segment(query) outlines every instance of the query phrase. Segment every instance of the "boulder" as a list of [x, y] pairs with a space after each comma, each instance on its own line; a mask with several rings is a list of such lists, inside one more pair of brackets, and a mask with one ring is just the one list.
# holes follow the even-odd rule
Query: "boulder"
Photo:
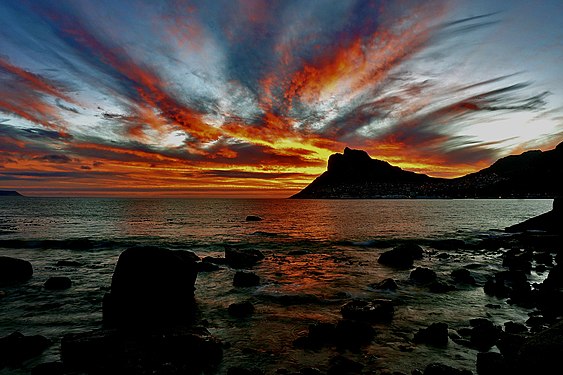
[[33, 268], [30, 262], [23, 260], [4, 256], [0, 256], [0, 284], [7, 284], [17, 282], [22, 282], [27, 280], [31, 278], [33, 274]]
[[398, 289], [398, 286], [396, 282], [391, 278], [387, 278], [375, 284], [371, 284], [370, 287], [381, 290], [389, 290], [394, 291]]
[[202, 262], [196, 262], [196, 266], [198, 273], [208, 272], [212, 272], [220, 270], [222, 268], [217, 265], [213, 263], [201, 261]]
[[381, 254], [378, 260], [378, 263], [397, 268], [412, 268], [415, 259], [422, 259], [424, 251], [421, 247], [415, 244], [411, 243], [406, 243], [398, 246], [392, 249]]
[[237, 271], [233, 279], [233, 286], [238, 287], [250, 287], [260, 285], [260, 280], [259, 276], [251, 272]]
[[249, 215], [247, 216], [246, 217], [246, 221], [260, 221], [264, 220], [259, 216], [255, 215]]
[[414, 336], [414, 343], [422, 343], [434, 346], [442, 347], [448, 345], [448, 327], [446, 323], [432, 323], [429, 327], [419, 330]]
[[194, 286], [197, 275], [196, 254], [186, 251], [176, 251], [155, 247], [135, 247], [126, 250], [120, 254], [112, 279], [111, 292], [104, 295], [103, 306], [103, 320], [106, 327], [165, 326], [190, 323], [194, 310]]
[[446, 293], [452, 291], [457, 290], [455, 286], [445, 282], [437, 280], [435, 280], [428, 285], [429, 291], [433, 293]]
[[246, 269], [251, 268], [264, 258], [264, 254], [260, 251], [255, 249], [248, 249], [244, 250], [240, 249], [236, 249], [231, 247], [225, 247], [225, 258], [226, 262], [230, 267], [235, 268], [239, 268]]
[[183, 328], [178, 326], [171, 329], [152, 332], [148, 330], [131, 331], [117, 330], [100, 330], [88, 332], [68, 334], [61, 339], [61, 358], [66, 371], [73, 373], [102, 374], [136, 374], [140, 375], [159, 374], [182, 374], [193, 375], [215, 371], [222, 358], [222, 344], [204, 328], [200, 327]]
[[65, 375], [64, 367], [62, 362], [47, 362], [38, 365], [33, 368], [30, 375]]
[[72, 282], [70, 278], [63, 276], [56, 276], [54, 277], [50, 277], [44, 284], [44, 288], [50, 290], [62, 290], [70, 288], [72, 286]]
[[491, 375], [508, 374], [513, 372], [509, 368], [509, 367], [502, 354], [493, 352], [481, 352], [477, 354], [477, 360], [476, 367], [478, 375]]
[[0, 369], [6, 366], [15, 366], [20, 364], [26, 360], [37, 356], [40, 354], [51, 345], [51, 341], [44, 336], [38, 335], [26, 336], [19, 332], [15, 332], [7, 336], [0, 338]]
[[505, 330], [504, 328], [505, 333], [514, 334], [528, 333], [528, 329], [525, 324], [516, 322], [508, 321], [504, 323]]
[[457, 283], [467, 284], [474, 285], [476, 284], [475, 278], [471, 275], [471, 273], [468, 269], [462, 268], [460, 269], [456, 269], [452, 271], [450, 275], [451, 275], [452, 279]]
[[561, 360], [563, 357], [563, 322], [559, 322], [550, 328], [534, 335], [524, 342], [519, 352], [517, 363], [518, 368], [521, 374], [548, 374], [555, 373], [553, 369], [561, 368]]
[[248, 301], [244, 301], [246, 302], [234, 303], [230, 305], [229, 304], [228, 311], [229, 315], [230, 315], [237, 318], [242, 318], [247, 317], [253, 314], [255, 309], [253, 304]]
[[470, 324], [472, 327], [470, 338], [470, 342], [472, 346], [479, 350], [483, 351], [487, 351], [494, 345], [495, 345], [502, 332], [501, 328], [494, 325], [490, 320], [481, 318], [479, 318], [470, 320]]
[[341, 311], [343, 318], [348, 319], [367, 321], [375, 322], [376, 321], [388, 321], [392, 320], [394, 313], [394, 309], [392, 301], [385, 299], [376, 299], [371, 301], [361, 300], [354, 300], [349, 302], [342, 306]]
[[413, 282], [423, 284], [427, 284], [436, 281], [437, 277], [436, 273], [432, 270], [427, 268], [419, 267], [416, 268], [416, 269], [411, 272], [409, 277]]

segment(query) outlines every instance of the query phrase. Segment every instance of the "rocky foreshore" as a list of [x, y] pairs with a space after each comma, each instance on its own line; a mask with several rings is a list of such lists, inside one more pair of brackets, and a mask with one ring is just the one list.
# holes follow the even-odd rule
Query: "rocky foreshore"
[[[193, 252], [155, 247], [132, 247], [123, 252], [117, 261], [110, 286], [103, 300], [103, 322], [97, 330], [70, 333], [63, 336], [60, 344], [46, 337], [15, 332], [0, 339], [0, 369], [17, 369], [52, 345], [60, 345], [60, 360], [36, 365], [30, 373], [37, 375], [46, 374], [241, 374], [330, 374], [407, 374], [386, 368], [385, 364], [372, 366], [374, 360], [362, 354], [368, 346], [378, 344], [378, 326], [394, 324], [397, 312], [408, 307], [393, 298], [393, 293], [407, 283], [416, 286], [423, 293], [439, 296], [466, 290], [480, 291], [497, 301], [527, 309], [529, 317], [526, 321], [507, 321], [501, 326], [488, 317], [477, 317], [454, 327], [439, 320], [409, 334], [397, 350], [411, 351], [420, 345], [443, 350], [453, 343], [475, 353], [476, 361], [473, 368], [437, 362], [428, 363], [423, 367], [409, 369], [412, 375], [482, 374], [554, 374], [563, 353], [563, 243], [561, 228], [561, 199], [555, 199], [552, 213], [508, 229], [512, 234], [469, 244], [459, 240], [437, 241], [417, 244], [406, 242], [381, 252], [377, 262], [387, 268], [408, 271], [408, 280], [383, 279], [368, 287], [383, 292], [390, 298], [353, 298], [338, 295], [340, 318], [331, 322], [321, 321], [312, 324], [295, 341], [284, 343], [306, 354], [326, 351], [330, 353], [328, 362], [294, 368], [262, 369], [259, 363], [241, 363], [226, 368], [221, 365], [234, 345], [218, 338], [209, 327], [208, 318], [200, 311], [194, 292], [198, 273], [229, 269], [235, 272], [231, 283], [235, 289], [259, 288], [263, 280], [254, 268], [267, 258], [277, 258], [276, 254], [227, 246], [223, 257], [200, 257]], [[419, 262], [429, 256], [446, 261], [453, 249], [476, 248], [499, 253], [497, 270], [486, 274], [484, 280], [478, 277], [471, 264], [453, 270], [448, 278]], [[9, 257], [0, 257], [0, 286], [18, 287], [34, 276], [32, 263]], [[263, 312], [254, 308], [252, 300], [241, 299], [229, 305], [227, 313], [230, 319], [243, 321]], [[45, 289], [59, 290], [73, 287], [72, 281], [54, 275], [45, 282]], [[307, 302], [282, 296], [275, 303], [289, 306]], [[530, 279], [531, 270], [548, 274], [541, 282], [533, 283]], [[80, 266], [79, 262], [66, 260], [59, 267]], [[488, 307], [494, 315], [496, 303]], [[305, 252], [293, 256], [304, 256]]]

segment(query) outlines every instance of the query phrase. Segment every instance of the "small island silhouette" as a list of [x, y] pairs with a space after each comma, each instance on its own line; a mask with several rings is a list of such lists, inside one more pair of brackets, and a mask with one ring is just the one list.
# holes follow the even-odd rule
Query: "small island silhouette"
[[556, 198], [563, 189], [560, 177], [563, 173], [563, 141], [555, 149], [547, 151], [533, 150], [499, 159], [489, 167], [475, 173], [452, 179], [436, 178], [423, 174], [405, 171], [384, 161], [373, 159], [364, 151], [345, 148], [343, 154], [337, 153], [329, 157], [327, 170], [304, 189], [290, 198], [297, 199], [336, 199], [347, 198], [362, 199], [385, 198]]
[[0, 190], [0, 197], [23, 197], [23, 195], [14, 190]]

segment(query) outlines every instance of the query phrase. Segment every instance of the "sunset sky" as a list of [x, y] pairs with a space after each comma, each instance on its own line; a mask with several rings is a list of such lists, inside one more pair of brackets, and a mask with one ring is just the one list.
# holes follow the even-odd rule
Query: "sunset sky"
[[370, 155], [406, 169], [441, 177], [455, 177], [486, 167], [498, 158], [530, 149], [550, 149], [563, 140], [563, 0], [373, 1], [364, 0], [300, 1], [243, 0], [233, 1], [0, 0], [0, 189], [14, 189], [29, 195], [66, 196], [270, 196], [285, 197], [297, 192], [325, 170], [328, 156], [347, 147], [367, 150]]

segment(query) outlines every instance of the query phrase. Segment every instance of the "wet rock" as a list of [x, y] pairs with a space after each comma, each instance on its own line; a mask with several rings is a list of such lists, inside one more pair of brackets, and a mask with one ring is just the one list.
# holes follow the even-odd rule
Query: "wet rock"
[[54, 277], [50, 277], [44, 284], [44, 288], [50, 290], [62, 290], [70, 288], [72, 286], [72, 282], [70, 278], [62, 276], [56, 276]]
[[423, 375], [472, 375], [473, 373], [468, 370], [457, 369], [453, 367], [444, 364], [436, 363], [431, 363], [424, 369]]
[[441, 346], [439, 347], [447, 346], [448, 342], [448, 327], [446, 323], [432, 323], [429, 327], [419, 330], [414, 336], [414, 343], [422, 343], [434, 346]]
[[233, 367], [230, 367], [227, 371], [227, 375], [264, 375], [264, 373], [262, 370], [255, 368], [245, 368], [237, 366]]
[[531, 272], [532, 264], [532, 253], [527, 251], [522, 251], [519, 249], [512, 249], [503, 254], [503, 261], [502, 265], [509, 268], [510, 270], [514, 270], [523, 271], [527, 273]]
[[477, 354], [477, 360], [476, 367], [478, 375], [493, 375], [506, 374], [511, 373], [509, 367], [502, 354], [498, 353], [490, 352], [482, 352]]
[[327, 375], [338, 375], [357, 374], [361, 372], [364, 366], [360, 363], [345, 357], [339, 354], [338, 356], [331, 358], [329, 362], [330, 367], [327, 372]]
[[394, 313], [394, 309], [392, 301], [384, 299], [378, 299], [369, 301], [361, 300], [353, 300], [344, 305], [341, 309], [342, 316], [346, 319], [350, 319], [368, 321], [388, 321], [392, 320]]
[[1, 299], [7, 296], [7, 293], [5, 291], [1, 290], [0, 291], [0, 299]]
[[13, 366], [21, 364], [25, 360], [38, 356], [51, 345], [51, 341], [44, 336], [38, 335], [26, 336], [19, 332], [15, 332], [7, 336], [0, 338], [0, 369], [6, 366]]
[[433, 270], [426, 268], [421, 267], [417, 267], [416, 269], [411, 272], [409, 277], [411, 281], [416, 282], [414, 283], [426, 284], [434, 281], [438, 278], [436, 274]]
[[246, 269], [251, 268], [264, 258], [264, 254], [260, 251], [255, 249], [248, 249], [244, 250], [240, 249], [236, 249], [231, 247], [225, 247], [225, 256], [226, 262], [230, 267], [235, 268], [241, 268]]
[[261, 221], [264, 219], [259, 216], [255, 215], [249, 215], [247, 216], [246, 217], [246, 221]]
[[471, 273], [468, 269], [462, 268], [460, 269], [456, 269], [451, 272], [451, 276], [453, 280], [457, 283], [467, 284], [472, 285], [476, 285], [476, 283], [475, 279], [471, 274]]
[[412, 268], [415, 259], [422, 259], [424, 251], [420, 246], [410, 243], [402, 244], [398, 246], [391, 250], [382, 253], [378, 260], [379, 263], [389, 266], [399, 268]]
[[550, 328], [534, 335], [525, 341], [520, 350], [517, 364], [521, 374], [548, 374], [553, 373], [554, 369], [560, 369], [563, 356], [563, 322], [559, 322]]
[[516, 322], [509, 321], [504, 323], [505, 330], [503, 330], [507, 333], [514, 334], [528, 333], [528, 329], [525, 324]]
[[61, 260], [56, 262], [56, 267], [80, 267], [83, 265], [79, 262], [70, 260]]
[[222, 346], [220, 342], [209, 334], [205, 328], [199, 327], [186, 328], [175, 327], [168, 330], [148, 331], [115, 331], [102, 330], [80, 333], [68, 334], [63, 337], [61, 343], [61, 358], [66, 371], [73, 372], [95, 374], [136, 374], [140, 375], [159, 374], [182, 374], [193, 375], [210, 372], [215, 369], [222, 359]]
[[470, 340], [471, 345], [477, 349], [483, 351], [489, 350], [497, 341], [502, 330], [498, 327], [493, 324], [490, 320], [481, 318], [480, 318], [470, 320], [470, 324], [472, 327], [471, 333]]
[[212, 272], [217, 271], [221, 269], [222, 268], [215, 264], [214, 263], [201, 261], [196, 263], [196, 267], [198, 272]]
[[550, 253], [546, 252], [539, 252], [534, 254], [533, 258], [536, 262], [537, 263], [545, 265], [550, 266], [553, 264], [553, 257]]
[[309, 326], [309, 330], [308, 337], [310, 345], [319, 347], [324, 346], [330, 346], [335, 344], [337, 336], [336, 325], [331, 323], [316, 323]]
[[553, 209], [550, 211], [541, 215], [534, 217], [523, 222], [506, 228], [505, 231], [514, 233], [515, 232], [521, 232], [531, 230], [540, 230], [561, 235], [563, 232], [563, 197], [554, 198], [553, 205]]
[[345, 319], [338, 322], [335, 329], [337, 346], [340, 346], [346, 348], [355, 348], [364, 345], [370, 344], [373, 340], [375, 336], [375, 330], [367, 323], [360, 321], [349, 320]]
[[62, 375], [65, 373], [64, 368], [62, 362], [48, 362], [37, 365], [33, 368], [31, 372], [31, 375]]
[[505, 360], [511, 363], [514, 363], [523, 344], [526, 338], [524, 335], [520, 334], [505, 333], [500, 334], [496, 345], [500, 352], [504, 356]]
[[192, 318], [195, 309], [194, 294], [197, 271], [196, 261], [197, 255], [187, 251], [176, 251], [155, 247], [135, 247], [126, 250], [120, 254], [112, 279], [111, 292], [106, 294], [103, 301], [103, 322], [108, 327], [161, 326], [168, 326], [188, 323]]
[[462, 249], [466, 247], [466, 243], [462, 240], [456, 239], [444, 239], [442, 240], [437, 240], [431, 241], [430, 246], [431, 246], [435, 249], [440, 250], [453, 250]]
[[244, 301], [246, 302], [234, 303], [230, 305], [229, 304], [228, 311], [229, 315], [230, 315], [237, 318], [244, 318], [249, 316], [253, 314], [255, 309], [253, 304], [248, 301]]
[[18, 282], [22, 282], [27, 280], [31, 278], [33, 274], [33, 268], [30, 262], [23, 260], [4, 256], [0, 256], [0, 284], [8, 284]]
[[456, 287], [445, 282], [444, 282], [437, 280], [432, 282], [431, 282], [428, 287], [429, 287], [429, 291], [433, 293], [445, 293], [456, 290]]
[[233, 279], [233, 286], [238, 287], [250, 287], [260, 285], [260, 280], [259, 276], [251, 272], [237, 271]]
[[387, 278], [375, 284], [371, 284], [370, 287], [381, 290], [389, 290], [394, 291], [398, 289], [398, 286], [396, 282], [391, 278]]

